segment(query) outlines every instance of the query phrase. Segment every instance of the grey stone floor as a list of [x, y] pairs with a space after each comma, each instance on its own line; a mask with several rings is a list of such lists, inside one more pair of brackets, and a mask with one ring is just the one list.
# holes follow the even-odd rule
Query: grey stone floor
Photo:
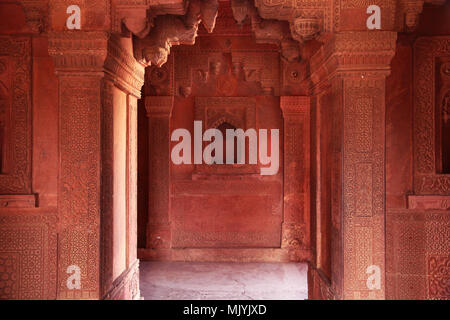
[[302, 300], [307, 299], [307, 265], [296, 263], [221, 263], [187, 262], [151, 262], [141, 261], [140, 268], [140, 274], [141, 296], [148, 300], [254, 300]]

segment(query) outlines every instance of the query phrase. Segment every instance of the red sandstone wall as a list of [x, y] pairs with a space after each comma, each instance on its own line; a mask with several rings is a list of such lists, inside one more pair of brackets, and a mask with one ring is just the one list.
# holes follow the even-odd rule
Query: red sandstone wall
[[0, 177], [0, 272], [2, 276], [0, 282], [0, 299], [55, 299], [57, 295], [57, 207], [56, 209], [58, 146], [57, 142], [58, 108], [57, 91], [58, 85], [54, 72], [52, 59], [48, 55], [47, 42], [45, 38], [31, 36], [21, 7], [13, 4], [1, 3], [0, 9], [0, 85], [5, 86], [8, 97], [7, 102], [4, 106], [12, 119], [7, 130], [11, 134], [6, 142], [7, 162], [6, 170]]
[[[111, 149], [104, 148], [111, 151], [111, 193], [113, 197], [111, 222], [114, 221], [108, 231], [108, 224], [104, 225], [104, 248], [102, 264], [102, 286], [100, 290], [100, 276], [94, 268], [100, 260], [100, 255], [90, 256], [86, 249], [90, 246], [96, 247], [100, 242], [100, 238], [92, 237], [88, 240], [83, 234], [71, 231], [71, 239], [67, 239], [67, 233], [61, 231], [63, 217], [58, 211], [58, 189], [64, 188], [58, 180], [60, 163], [59, 147], [60, 139], [60, 107], [58, 101], [59, 82], [55, 72], [54, 61], [49, 55], [47, 37], [34, 35], [25, 22], [25, 16], [21, 7], [11, 3], [0, 3], [0, 84], [2, 88], [2, 107], [11, 120], [6, 122], [6, 159], [0, 181], [0, 299], [100, 298], [103, 293], [109, 298], [132, 298], [137, 293], [138, 265], [136, 254], [136, 190], [136, 138], [133, 134], [137, 124], [137, 100], [115, 86], [108, 101], [112, 101], [111, 128]], [[81, 264], [82, 290], [69, 292], [66, 287], [66, 266], [83, 262], [87, 264]], [[126, 52], [131, 52], [131, 41], [121, 44]], [[82, 93], [73, 88], [72, 94], [83, 101]], [[79, 206], [85, 199], [80, 199], [72, 206]], [[84, 133], [78, 131], [80, 140]], [[77, 186], [82, 189], [82, 181]], [[88, 194], [94, 199], [96, 194]]]
[[[449, 198], [448, 176], [438, 174], [433, 165], [425, 168], [422, 164], [426, 156], [435, 158], [439, 140], [435, 140], [434, 131], [439, 124], [421, 112], [423, 102], [434, 108], [427, 114], [432, 116], [439, 112], [439, 98], [423, 95], [428, 86], [439, 93], [439, 69], [436, 73], [428, 70], [424, 72], [423, 66], [439, 62], [439, 56], [448, 56], [449, 26], [448, 22], [450, 10], [450, 3], [442, 8], [425, 7], [417, 33], [423, 35], [434, 35], [445, 34], [445, 38], [420, 38], [416, 40], [411, 36], [399, 36], [396, 55], [393, 60], [391, 76], [387, 80], [386, 109], [386, 207], [387, 299], [450, 299], [449, 274], [450, 249], [448, 239], [450, 224], [449, 207], [444, 205]], [[433, 180], [433, 188], [421, 183], [421, 179]], [[423, 127], [428, 120], [432, 127]], [[430, 141], [424, 148], [423, 141]], [[447, 41], [447, 49], [441, 45]], [[429, 61], [428, 55], [433, 56]]]

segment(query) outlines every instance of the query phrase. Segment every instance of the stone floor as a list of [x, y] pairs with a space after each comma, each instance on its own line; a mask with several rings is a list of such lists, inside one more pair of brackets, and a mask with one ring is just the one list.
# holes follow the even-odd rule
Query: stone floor
[[296, 263], [226, 263], [182, 262], [151, 262], [141, 261], [140, 270], [141, 295], [148, 300], [269, 300], [302, 300], [307, 299], [307, 265]]

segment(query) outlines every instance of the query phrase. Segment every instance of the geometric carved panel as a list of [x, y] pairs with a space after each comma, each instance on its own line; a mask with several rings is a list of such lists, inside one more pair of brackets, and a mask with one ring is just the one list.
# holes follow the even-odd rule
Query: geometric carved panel
[[12, 253], [0, 253], [0, 300], [4, 300], [11, 299], [17, 300], [19, 297], [19, 291], [18, 289], [19, 285], [18, 281], [20, 272], [19, 259], [19, 254], [10, 252]]
[[387, 274], [389, 291], [387, 299], [450, 299], [450, 284], [449, 280], [450, 268], [450, 244], [448, 240], [450, 236], [450, 217], [446, 211], [399, 210], [387, 212], [387, 246], [386, 253], [388, 265]]
[[432, 194], [441, 195], [450, 194], [450, 175], [438, 174], [436, 156], [438, 152], [436, 142], [437, 131], [436, 124], [436, 98], [435, 94], [437, 79], [436, 64], [439, 57], [445, 57], [450, 55], [450, 37], [424, 37], [420, 38], [415, 42], [414, 49], [414, 129], [414, 184], [415, 194]]
[[432, 256], [428, 257], [428, 261], [427, 265], [428, 269], [429, 285], [429, 299], [450, 299], [450, 255], [438, 256]]
[[8, 209], [0, 212], [0, 299], [56, 299], [57, 241], [56, 226], [56, 212], [38, 212], [33, 209], [24, 209], [23, 213]]
[[[344, 235], [343, 239], [344, 253], [344, 290], [343, 295], [345, 299], [363, 299], [384, 298], [385, 239], [384, 230], [385, 218], [384, 193], [385, 177], [384, 171], [385, 163], [385, 128], [384, 79], [380, 77], [364, 80], [350, 78], [344, 80], [343, 144], [343, 211]], [[372, 265], [378, 265], [382, 270], [381, 290], [368, 290], [366, 283], [367, 277], [366, 268]]]
[[31, 66], [31, 42], [29, 38], [18, 38], [0, 37], [0, 84], [1, 90], [0, 113], [0, 129], [3, 128], [0, 140], [2, 157], [0, 172], [0, 194], [27, 194], [31, 193], [31, 142], [30, 92], [31, 88], [30, 82]]

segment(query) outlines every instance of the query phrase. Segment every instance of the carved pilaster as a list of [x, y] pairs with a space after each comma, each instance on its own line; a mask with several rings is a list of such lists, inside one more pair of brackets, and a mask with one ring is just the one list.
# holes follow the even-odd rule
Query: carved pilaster
[[[396, 33], [390, 32], [375, 33], [364, 32], [362, 33], [348, 33], [338, 35], [335, 44], [337, 78], [333, 80], [340, 83], [341, 92], [337, 93], [338, 97], [342, 97], [342, 175], [343, 183], [342, 196], [343, 209], [342, 221], [343, 265], [342, 298], [347, 299], [385, 299], [385, 293], [385, 173], [385, 77], [390, 73], [390, 62], [395, 53]], [[367, 271], [368, 266], [377, 266], [380, 271], [380, 288], [368, 288], [367, 281], [370, 275]]]
[[32, 169], [31, 134], [32, 130], [31, 123], [31, 92], [32, 83], [31, 76], [32, 65], [31, 50], [31, 39], [24, 37], [0, 37], [0, 125], [3, 129], [1, 133], [1, 151], [0, 194], [32, 194]]
[[282, 248], [292, 249], [292, 254], [299, 254], [298, 250], [308, 250], [310, 246], [310, 240], [309, 219], [310, 179], [309, 175], [310, 161], [309, 151], [310, 145], [310, 101], [309, 97], [294, 96], [290, 97], [285, 96], [281, 98], [280, 106], [283, 112], [284, 124], [284, 212], [282, 232]]
[[[337, 33], [311, 61], [313, 89], [319, 92], [326, 82], [332, 87], [333, 129], [333, 161], [332, 176], [341, 179], [339, 186], [333, 182], [332, 193], [338, 196], [332, 198], [332, 212], [333, 230], [337, 230], [337, 234], [333, 234], [332, 244], [342, 244], [333, 248], [332, 253], [333, 283], [339, 298], [350, 299], [385, 299], [385, 204], [384, 200], [385, 188], [385, 77], [390, 73], [390, 62], [395, 52], [396, 32], [381, 32], [347, 32]], [[369, 266], [380, 267], [381, 288], [369, 288], [366, 283], [370, 275], [365, 272]]]
[[146, 97], [145, 103], [149, 122], [149, 200], [148, 211], [150, 223], [147, 228], [147, 248], [169, 248], [171, 241], [169, 214], [170, 204], [170, 166], [171, 162], [170, 157], [170, 118], [174, 102], [174, 98], [170, 96], [156, 96], [152, 97]]
[[[100, 182], [101, 172], [101, 133], [103, 65], [106, 58], [108, 35], [101, 32], [81, 33], [73, 32], [49, 33], [49, 53], [54, 59], [55, 67], [59, 80], [59, 153], [60, 160], [59, 171], [59, 187], [58, 208], [60, 237], [59, 235], [58, 299], [100, 299], [100, 242], [101, 186]], [[73, 264], [81, 268], [81, 290], [69, 290], [66, 285], [67, 268]]]

